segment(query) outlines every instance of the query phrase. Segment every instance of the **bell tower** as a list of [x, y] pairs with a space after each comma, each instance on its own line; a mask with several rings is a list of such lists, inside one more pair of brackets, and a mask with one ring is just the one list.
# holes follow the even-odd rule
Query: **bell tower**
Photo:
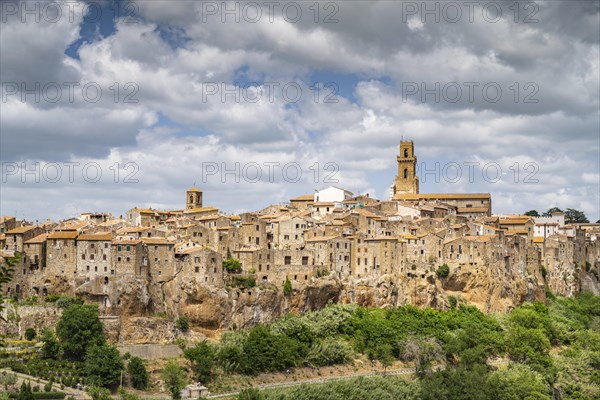
[[417, 158], [414, 153], [414, 145], [413, 141], [400, 141], [400, 153], [397, 157], [398, 171], [393, 187], [392, 194], [394, 199], [397, 195], [408, 194], [419, 194], [419, 180], [416, 173]]
[[186, 209], [190, 210], [188, 209], [202, 208], [202, 191], [196, 188], [192, 188], [186, 191]]

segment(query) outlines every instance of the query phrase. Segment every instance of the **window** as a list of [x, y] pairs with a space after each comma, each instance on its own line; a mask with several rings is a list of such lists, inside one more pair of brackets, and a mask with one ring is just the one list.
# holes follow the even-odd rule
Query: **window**
[[195, 268], [195, 272], [198, 273], [199, 272], [199, 268], [197, 265]]
[[103, 254], [103, 259], [104, 261], [107, 260], [107, 255], [105, 254]]
[[95, 273], [96, 272], [98, 271], [98, 267], [96, 265], [94, 268]]
[[121, 251], [121, 245], [118, 245], [117, 247], [117, 251]]
[[117, 257], [117, 261], [120, 262], [121, 261], [121, 257]]
[[302, 259], [302, 265], [308, 265], [308, 256], [303, 256]]
[[405, 168], [404, 170], [404, 174], [402, 175], [404, 175], [404, 179], [407, 179], [408, 177], [408, 169]]
[[290, 265], [291, 263], [291, 256], [285, 256], [284, 259], [284, 264], [286, 265]]
[[130, 262], [130, 257], [126, 257], [126, 261], [129, 262]]
[[90, 272], [88, 271], [90, 271], [90, 267], [88, 264], [86, 267], [86, 271]]
[[408, 158], [408, 150], [406, 149], [404, 149], [404, 158]]
[[126, 247], [127, 252], [128, 250], [129, 252], [131, 248], [128, 244]]
[[82, 254], [82, 260], [85, 260], [86, 259], [85, 254]]
[[90, 255], [90, 260], [94, 260], [95, 259], [95, 255], [93, 254]]

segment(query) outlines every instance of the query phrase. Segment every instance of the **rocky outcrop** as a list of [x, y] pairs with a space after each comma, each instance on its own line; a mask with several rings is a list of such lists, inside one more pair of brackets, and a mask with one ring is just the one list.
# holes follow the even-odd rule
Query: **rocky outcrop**
[[[127, 276], [110, 282], [92, 281], [80, 283], [72, 292], [90, 302], [99, 304], [107, 337], [112, 343], [131, 344], [159, 343], [171, 344], [182, 338], [190, 342], [200, 340], [213, 332], [233, 328], [240, 328], [271, 322], [285, 313], [302, 313], [323, 308], [330, 303], [354, 303], [362, 306], [386, 308], [412, 304], [420, 307], [449, 308], [451, 296], [462, 302], [474, 305], [485, 312], [506, 312], [526, 301], [545, 300], [546, 287], [557, 295], [572, 296], [582, 289], [598, 294], [600, 287], [596, 276], [567, 263], [556, 263], [544, 270], [535, 262], [509, 263], [501, 258], [488, 264], [466, 263], [451, 266], [448, 277], [439, 278], [432, 267], [417, 267], [406, 272], [378, 277], [357, 279], [350, 277], [343, 280], [329, 276], [309, 279], [306, 283], [293, 282], [292, 294], [284, 294], [282, 285], [263, 283], [251, 288], [227, 286], [217, 287], [192, 279], [180, 277], [176, 274], [160, 282]], [[23, 336], [25, 329], [32, 327], [39, 331], [44, 326], [55, 326], [62, 311], [55, 307], [17, 307], [9, 304], [2, 314], [10, 322], [0, 323], [0, 334], [16, 337]], [[191, 332], [184, 334], [177, 329], [175, 321], [183, 315], [190, 320]]]

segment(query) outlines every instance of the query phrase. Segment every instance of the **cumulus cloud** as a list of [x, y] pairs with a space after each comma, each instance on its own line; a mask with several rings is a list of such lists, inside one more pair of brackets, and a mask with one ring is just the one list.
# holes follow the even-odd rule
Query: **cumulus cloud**
[[[476, 7], [472, 20], [463, 6], [461, 19], [449, 22], [444, 3], [436, 3], [442, 13], [438, 17], [408, 6], [422, 2], [352, 2], [319, 4], [318, 12], [308, 3], [300, 3], [302, 16], [295, 22], [283, 10], [290, 2], [279, 3], [272, 16], [264, 6], [259, 20], [222, 13], [222, 2], [144, 2], [137, 2], [135, 24], [123, 17], [101, 22], [112, 29], [92, 25], [78, 9], [72, 20], [64, 18], [56, 22], [27, 20], [11, 14], [1, 25], [2, 114], [0, 143], [3, 166], [2, 214], [16, 213], [31, 218], [62, 218], [82, 211], [107, 209], [118, 214], [135, 205], [180, 208], [184, 189], [195, 182], [204, 189], [207, 201], [230, 212], [257, 209], [327, 185], [326, 177], [355, 192], [385, 197], [396, 172], [395, 158], [401, 136], [415, 141], [423, 170], [468, 162], [501, 166], [501, 176], [497, 181], [478, 174], [477, 179], [452, 182], [444, 176], [423, 181], [422, 190], [492, 192], [495, 212], [521, 212], [533, 208], [544, 210], [553, 206], [581, 208], [595, 221], [599, 215], [599, 91], [600, 61], [598, 19], [600, 8], [596, 2], [518, 2], [518, 16], [513, 5], [498, 2], [502, 14], [495, 20]], [[36, 164], [68, 162], [99, 165], [105, 179], [91, 183], [85, 179], [33, 182], [13, 167]], [[48, 101], [49, 89], [38, 99], [20, 90], [50, 83], [78, 83], [72, 101], [65, 91], [59, 101]], [[137, 183], [114, 182], [115, 164], [122, 179], [135, 165]], [[92, 102], [80, 89], [89, 85], [101, 87], [103, 94]], [[299, 167], [303, 175], [297, 181], [281, 173], [284, 165]], [[267, 179], [265, 163], [279, 163], [274, 180]], [[248, 179], [251, 169], [254, 164], [261, 166], [262, 179]], [[206, 165], [218, 164], [219, 172], [206, 177]], [[243, 8], [245, 3], [229, 2], [229, 9]], [[222, 178], [222, 168], [240, 169]], [[317, 81], [324, 72], [330, 84]], [[533, 173], [534, 182], [522, 181]], [[498, 87], [503, 95], [494, 99]]]

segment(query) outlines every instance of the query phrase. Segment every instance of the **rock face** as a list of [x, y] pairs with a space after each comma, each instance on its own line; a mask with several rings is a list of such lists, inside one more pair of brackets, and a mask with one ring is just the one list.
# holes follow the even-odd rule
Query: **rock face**
[[[421, 307], [448, 308], [450, 295], [460, 301], [474, 305], [484, 312], [507, 312], [525, 301], [545, 300], [545, 287], [549, 288], [557, 295], [572, 296], [582, 289], [600, 293], [600, 286], [596, 273], [582, 271], [576, 265], [554, 264], [543, 273], [538, 269], [498, 263], [490, 265], [463, 265], [451, 267], [448, 277], [440, 279], [433, 270], [419, 267], [402, 274], [360, 279], [348, 278], [341, 280], [329, 276], [313, 278], [304, 284], [293, 283], [293, 292], [285, 296], [282, 287], [265, 282], [252, 288], [230, 287], [217, 287], [194, 280], [175, 277], [165, 282], [152, 282], [126, 277], [108, 285], [86, 282], [70, 292], [82, 297], [88, 302], [99, 302], [107, 337], [112, 343], [127, 344], [172, 344], [179, 338], [194, 342], [223, 329], [248, 327], [260, 323], [269, 323], [285, 313], [302, 313], [323, 308], [329, 303], [354, 303], [367, 307], [393, 307], [411, 304]], [[31, 326], [38, 331], [43, 327], [54, 327], [61, 316], [61, 310], [53, 306], [17, 306], [7, 303], [3, 316], [6, 322], [0, 322], [0, 334], [13, 337], [23, 337], [25, 330]], [[189, 319], [191, 331], [184, 334], [177, 329], [175, 320], [183, 315]]]

